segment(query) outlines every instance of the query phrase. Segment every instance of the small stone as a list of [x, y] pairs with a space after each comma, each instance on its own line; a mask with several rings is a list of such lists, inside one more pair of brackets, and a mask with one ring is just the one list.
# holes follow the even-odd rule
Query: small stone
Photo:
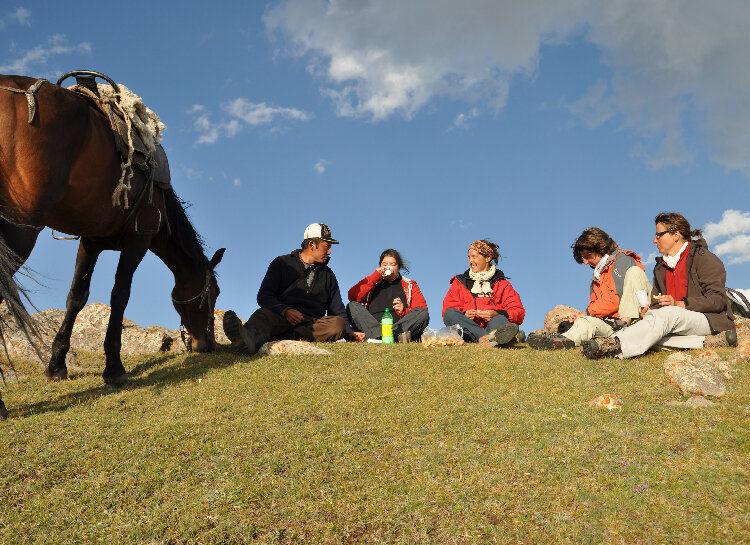
[[259, 354], [274, 355], [300, 355], [304, 354], [327, 355], [331, 355], [330, 351], [318, 347], [311, 343], [306, 341], [286, 340], [266, 342], [259, 350]]
[[693, 396], [686, 400], [684, 404], [685, 406], [697, 408], [698, 407], [706, 407], [716, 405], [713, 401], [709, 400], [702, 396]]

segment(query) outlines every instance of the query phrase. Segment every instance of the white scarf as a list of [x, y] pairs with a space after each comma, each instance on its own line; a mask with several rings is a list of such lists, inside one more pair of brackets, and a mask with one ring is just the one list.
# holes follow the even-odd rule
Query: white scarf
[[478, 297], [490, 297], [492, 294], [492, 287], [489, 281], [495, 274], [496, 270], [495, 266], [491, 265], [487, 271], [479, 272], [474, 272], [469, 269], [469, 277], [475, 281], [470, 291]]
[[678, 253], [673, 256], [669, 256], [665, 254], [663, 256], [663, 260], [667, 266], [671, 269], [675, 268], [680, 259], [681, 255], [688, 245], [688, 240], [682, 246]]
[[593, 272], [593, 276], [596, 281], [600, 281], [600, 275], [605, 266], [609, 263], [610, 259], [610, 254], [605, 254], [600, 260]]

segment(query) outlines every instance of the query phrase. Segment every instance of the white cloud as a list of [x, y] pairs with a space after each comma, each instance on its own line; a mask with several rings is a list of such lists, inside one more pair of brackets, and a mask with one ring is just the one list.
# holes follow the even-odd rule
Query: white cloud
[[467, 230], [474, 225], [470, 222], [467, 222], [462, 219], [457, 219], [459, 220], [451, 220], [449, 223], [450, 227], [459, 229], [463, 230]]
[[91, 45], [87, 42], [82, 42], [78, 44], [68, 44], [65, 36], [61, 34], [56, 34], [49, 39], [46, 43], [25, 51], [17, 58], [0, 65], [0, 73], [23, 74], [27, 74], [33, 72], [37, 67], [45, 65], [52, 57], [68, 54], [91, 54]]
[[703, 229], [704, 235], [707, 241], [712, 242], [722, 239], [728, 239], [716, 245], [713, 249], [716, 254], [726, 258], [730, 264], [750, 262], [750, 213], [730, 209], [723, 212], [720, 222], [709, 222]]
[[239, 177], [235, 177], [233, 180], [233, 184], [235, 187], [239, 187], [241, 184], [241, 180]]
[[687, 125], [700, 127], [711, 157], [721, 165], [750, 174], [750, 32], [750, 13], [744, 0], [709, 3], [699, 0], [601, 1], [595, 0], [524, 1], [448, 0], [283, 0], [265, 13], [264, 22], [273, 36], [280, 37], [286, 52], [307, 59], [309, 71], [324, 81], [324, 94], [332, 99], [338, 115], [381, 120], [397, 114], [409, 118], [437, 96], [486, 106], [496, 111], [505, 107], [512, 78], [519, 75], [532, 79], [537, 73], [542, 45], [560, 45], [571, 39], [582, 39], [598, 47], [611, 77], [592, 85], [585, 97], [562, 104], [571, 112], [592, 128], [610, 120], [637, 133], [642, 141], [633, 152], [653, 167], [688, 162], [694, 153], [685, 134]]
[[459, 113], [452, 124], [451, 129], [468, 129], [468, 125], [469, 121], [478, 117], [479, 115], [479, 109], [475, 107], [464, 113]]
[[313, 170], [314, 170], [319, 174], [323, 174], [331, 163], [331, 162], [325, 159], [321, 159], [313, 166]]
[[648, 256], [645, 260], [642, 261], [643, 265], [651, 265], [655, 264], [655, 258], [661, 256], [662, 254], [658, 252], [650, 252]]
[[8, 13], [0, 18], [0, 28], [4, 28], [7, 24], [12, 23], [17, 23], [21, 25], [29, 26], [30, 22], [31, 12], [27, 9], [22, 7], [18, 7], [13, 11]]
[[251, 102], [244, 98], [240, 97], [222, 104], [222, 109], [232, 116], [240, 119], [251, 126], [263, 125], [272, 123], [276, 118], [300, 120], [305, 121], [311, 119], [312, 115], [298, 109], [267, 106], [266, 102], [256, 103]]
[[213, 121], [211, 115], [205, 106], [200, 104], [194, 104], [187, 110], [188, 114], [193, 116], [193, 127], [199, 134], [196, 144], [213, 144], [221, 137], [233, 138], [246, 126], [255, 127], [263, 125], [272, 125], [279, 119], [285, 119], [305, 121], [312, 119], [313, 115], [298, 109], [268, 106], [265, 102], [253, 103], [244, 98], [240, 97], [221, 104], [221, 108], [229, 118], [225, 117], [220, 121]]

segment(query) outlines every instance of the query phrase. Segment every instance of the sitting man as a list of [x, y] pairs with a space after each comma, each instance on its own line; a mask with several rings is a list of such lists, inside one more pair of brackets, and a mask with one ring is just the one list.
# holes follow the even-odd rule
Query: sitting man
[[651, 286], [646, 276], [644, 267], [639, 256], [630, 250], [621, 250], [615, 241], [601, 229], [592, 227], [584, 230], [572, 246], [575, 262], [588, 265], [594, 270], [590, 291], [590, 301], [585, 312], [571, 315], [568, 319], [572, 324], [568, 330], [561, 334], [530, 334], [526, 340], [530, 347], [539, 350], [554, 350], [574, 347], [597, 336], [610, 337], [615, 331], [624, 327], [640, 316], [641, 307], [635, 293], [642, 290], [645, 297], [651, 290]]
[[331, 229], [326, 224], [314, 223], [305, 228], [301, 249], [275, 258], [270, 264], [258, 292], [257, 301], [260, 307], [244, 325], [233, 311], [226, 311], [223, 320], [223, 328], [234, 349], [244, 354], [253, 355], [267, 340], [287, 338], [318, 342], [333, 342], [347, 335], [350, 340], [364, 341], [364, 333], [352, 333], [335, 274], [327, 265], [330, 259], [331, 244], [339, 244], [331, 235]]
[[727, 298], [725, 286], [726, 272], [719, 258], [709, 251], [700, 230], [691, 231], [689, 222], [680, 214], [672, 212], [658, 214], [655, 219], [656, 233], [653, 241], [663, 256], [656, 259], [651, 304], [643, 309], [640, 321], [610, 337], [596, 337], [581, 344], [584, 357], [590, 359], [612, 356], [627, 358], [640, 355], [669, 335], [683, 336], [690, 335], [704, 337], [710, 334], [734, 330], [734, 319]]

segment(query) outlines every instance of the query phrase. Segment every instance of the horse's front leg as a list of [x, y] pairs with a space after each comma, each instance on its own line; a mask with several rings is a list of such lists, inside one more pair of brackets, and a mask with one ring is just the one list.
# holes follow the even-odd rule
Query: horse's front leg
[[83, 238], [79, 244], [73, 279], [67, 299], [65, 316], [52, 344], [51, 357], [44, 374], [51, 380], [62, 380], [67, 378], [66, 356], [69, 350], [71, 337], [77, 315], [85, 305], [88, 299], [92, 274], [99, 256], [103, 248], [90, 239]]
[[126, 242], [119, 260], [110, 302], [111, 312], [104, 343], [104, 347], [106, 362], [103, 376], [105, 383], [117, 385], [121, 385], [127, 382], [127, 373], [122, 363], [120, 354], [121, 346], [122, 325], [124, 314], [130, 295], [133, 274], [145, 255], [150, 242], [150, 237], [135, 235]]

